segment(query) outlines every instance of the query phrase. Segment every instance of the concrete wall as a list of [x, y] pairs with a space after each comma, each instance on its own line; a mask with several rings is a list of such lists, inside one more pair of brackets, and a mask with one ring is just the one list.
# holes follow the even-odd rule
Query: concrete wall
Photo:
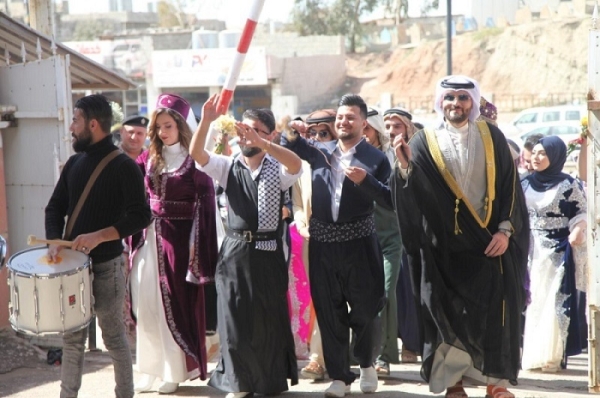
[[270, 57], [270, 65], [278, 78], [279, 86], [278, 90], [282, 96], [297, 96], [298, 113], [307, 113], [315, 109], [336, 104], [339, 98], [339, 89], [346, 80], [346, 72], [345, 55], [325, 55], [278, 59], [274, 57]]
[[276, 56], [280, 58], [314, 56], [315, 55], [345, 55], [345, 40], [344, 36], [300, 36], [290, 33], [277, 33], [275, 34], [258, 34], [253, 38], [252, 45], [259, 47], [265, 47], [268, 55]]

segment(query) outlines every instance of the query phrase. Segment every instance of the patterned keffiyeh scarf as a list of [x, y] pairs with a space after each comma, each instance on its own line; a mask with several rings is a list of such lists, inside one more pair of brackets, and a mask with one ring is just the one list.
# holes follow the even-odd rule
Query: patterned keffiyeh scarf
[[[271, 232], [277, 229], [280, 219], [281, 191], [280, 184], [279, 163], [265, 156], [258, 184], [258, 228], [257, 232]], [[275, 251], [277, 247], [276, 239], [267, 241], [257, 241], [255, 246], [257, 250]]]

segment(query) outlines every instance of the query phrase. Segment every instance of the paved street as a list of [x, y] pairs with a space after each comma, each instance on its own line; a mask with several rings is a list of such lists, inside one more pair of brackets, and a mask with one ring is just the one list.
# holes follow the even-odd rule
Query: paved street
[[[31, 346], [27, 346], [5, 331], [0, 333], [0, 397], [23, 398], [43, 398], [59, 396], [59, 383], [60, 367], [46, 364], [46, 353]], [[587, 355], [581, 355], [570, 359], [568, 370], [555, 374], [550, 374], [535, 372], [522, 372], [518, 386], [511, 388], [517, 398], [559, 398], [589, 396], [587, 377]], [[434, 397], [419, 377], [419, 364], [393, 365], [391, 377], [380, 381], [380, 388], [370, 397], [377, 398], [400, 397], [412, 398]], [[110, 359], [106, 352], [87, 352], [83, 382], [79, 398], [112, 398], [113, 380], [113, 370]], [[207, 386], [205, 382], [196, 380], [182, 384], [174, 396], [185, 397], [224, 397], [225, 394]], [[322, 391], [328, 386], [328, 382], [315, 383], [306, 379], [301, 379], [298, 385], [291, 387], [290, 391], [281, 396], [287, 398], [312, 397], [323, 397]], [[485, 389], [481, 387], [466, 387], [469, 397], [485, 398]], [[154, 392], [135, 395], [140, 398], [165, 397]], [[352, 387], [352, 396], [362, 396], [357, 382]], [[10, 371], [4, 370], [18, 365], [22, 361], [24, 367], [18, 367]], [[209, 363], [209, 370], [214, 368], [215, 363]], [[300, 366], [306, 365], [306, 361], [300, 361]], [[9, 348], [3, 349], [3, 344]], [[159, 385], [156, 381], [155, 388]]]

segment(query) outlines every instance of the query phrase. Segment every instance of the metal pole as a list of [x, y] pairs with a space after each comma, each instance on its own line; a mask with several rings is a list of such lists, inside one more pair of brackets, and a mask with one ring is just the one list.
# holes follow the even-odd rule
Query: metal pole
[[447, 0], [447, 13], [446, 15], [447, 33], [447, 75], [452, 75], [452, 17], [451, 4], [451, 0]]

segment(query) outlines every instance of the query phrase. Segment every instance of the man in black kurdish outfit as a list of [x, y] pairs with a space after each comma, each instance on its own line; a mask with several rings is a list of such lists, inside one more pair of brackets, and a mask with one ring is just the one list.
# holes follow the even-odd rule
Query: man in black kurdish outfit
[[526, 295], [524, 286], [529, 238], [528, 218], [518, 175], [505, 138], [498, 128], [485, 122], [478, 122], [480, 94], [477, 82], [465, 76], [450, 76], [441, 80], [437, 87], [435, 109], [443, 119], [435, 130], [423, 129], [412, 138], [409, 145], [399, 136], [394, 141], [397, 164], [390, 182], [405, 249], [408, 255], [419, 306], [420, 323], [424, 339], [422, 377], [428, 381], [432, 392], [439, 393], [447, 389], [447, 398], [462, 398], [466, 396], [462, 386], [463, 377], [487, 385], [487, 398], [513, 398], [513, 394], [506, 390], [507, 383], [516, 384], [520, 363], [521, 314], [525, 307]]
[[225, 398], [241, 398], [255, 393], [276, 395], [288, 389], [287, 378], [294, 386], [298, 380], [298, 371], [287, 303], [288, 271], [282, 244], [282, 211], [285, 194], [301, 174], [301, 160], [289, 150], [272, 143], [276, 135], [274, 118], [270, 110], [254, 109], [245, 111], [243, 123], [236, 123], [237, 134], [240, 138], [241, 155], [233, 157], [207, 152], [205, 146], [210, 123], [226, 110], [218, 107], [219, 96], [214, 95], [205, 102], [199, 127], [192, 139], [190, 154], [204, 172], [213, 178], [223, 187], [228, 203], [226, 235], [221, 247], [215, 278], [217, 293], [217, 328], [221, 344], [221, 358], [209, 381], [209, 385], [229, 393]]
[[290, 123], [297, 130], [282, 138], [282, 143], [310, 164], [312, 172], [312, 214], [309, 226], [309, 273], [312, 297], [321, 333], [325, 363], [329, 375], [333, 382], [325, 392], [325, 396], [342, 397], [348, 393], [356, 375], [350, 371], [349, 354], [349, 327], [356, 334], [354, 354], [360, 363], [360, 389], [366, 393], [376, 392], [377, 386], [377, 374], [373, 365], [378, 351], [381, 332], [379, 314], [385, 303], [383, 257], [375, 230], [374, 217], [374, 202], [391, 210], [391, 197], [387, 183], [392, 168], [385, 154], [372, 146], [363, 137], [363, 131], [367, 124], [367, 108], [362, 98], [356, 95], [345, 95], [339, 102], [335, 124], [338, 139], [328, 142], [307, 141], [300, 135], [306, 127], [300, 122]]

